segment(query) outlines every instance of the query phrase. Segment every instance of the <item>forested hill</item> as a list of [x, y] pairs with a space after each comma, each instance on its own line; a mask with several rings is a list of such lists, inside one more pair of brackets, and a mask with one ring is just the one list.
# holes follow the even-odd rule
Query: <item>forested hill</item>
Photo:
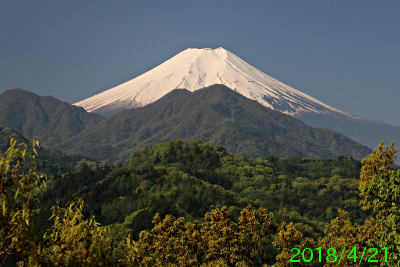
[[[96, 219], [104, 225], [111, 225], [117, 235], [132, 233], [136, 239], [140, 230], [151, 229], [154, 214], [159, 212], [162, 217], [168, 214], [178, 217], [183, 216], [190, 220], [201, 218], [208, 211], [217, 207], [227, 206], [232, 218], [237, 218], [240, 210], [250, 204], [255, 207], [263, 207], [274, 213], [278, 221], [294, 221], [297, 228], [310, 236], [321, 235], [325, 223], [337, 215], [337, 209], [342, 208], [349, 212], [352, 219], [357, 222], [362, 222], [368, 215], [359, 209], [359, 185], [360, 161], [353, 158], [340, 157], [336, 159], [313, 159], [296, 157], [284, 159], [272, 157], [247, 158], [234, 156], [222, 147], [196, 140], [187, 142], [179, 140], [168, 141], [149, 149], [145, 147], [141, 151], [133, 153], [129, 162], [113, 167], [106, 166], [102, 168], [92, 169], [85, 166], [78, 172], [57, 176], [48, 182], [48, 189], [44, 199], [41, 218], [48, 218], [50, 207], [58, 201], [61, 207], [77, 196], [81, 196], [87, 205], [86, 215], [95, 215]], [[46, 221], [42, 221], [38, 225], [46, 225]]]
[[[38, 153], [36, 161], [38, 171], [42, 172], [48, 175], [71, 172], [79, 170], [84, 164], [92, 166], [96, 166], [97, 162], [94, 161], [85, 157], [79, 156], [67, 155], [63, 153], [56, 151], [52, 151], [42, 148], [38, 148], [36, 153]], [[5, 128], [0, 125], [0, 153], [4, 153], [9, 147], [11, 138], [17, 139], [17, 143], [22, 143], [27, 144], [30, 142], [26, 138], [15, 131], [9, 128]]]
[[206, 142], [224, 146], [226, 150], [239, 156], [254, 157], [268, 156], [289, 157], [301, 156], [314, 158], [325, 157], [335, 158], [341, 156], [361, 158], [370, 153], [370, 149], [337, 132], [309, 126], [299, 120], [263, 106], [222, 85], [214, 85], [192, 93], [186, 90], [174, 90], [157, 101], [144, 107], [122, 111], [108, 118], [87, 112], [82, 108], [74, 106], [51, 97], [41, 97], [21, 89], [9, 90], [0, 95], [0, 124], [14, 129], [28, 137], [38, 136], [43, 147], [54, 149], [68, 154], [81, 155], [111, 164], [126, 162], [133, 151], [139, 150], [146, 145], [150, 147], [168, 140], [179, 138], [187, 140], [199, 139]]
[[249, 99], [222, 85], [214, 85], [194, 92], [183, 90], [175, 90], [155, 102], [144, 107], [121, 111], [101, 122], [92, 128], [88, 128], [61, 145], [60, 150], [75, 154], [82, 153], [98, 160], [106, 160], [110, 162], [125, 162], [132, 151], [139, 150], [146, 145], [150, 147], [168, 140], [179, 138], [188, 140], [198, 139], [218, 145], [224, 146], [226, 150], [236, 155], [249, 157], [272, 156], [282, 157], [297, 156], [318, 158], [323, 157], [353, 156], [361, 159], [372, 151], [339, 133], [324, 129], [313, 128], [292, 117], [270, 109], [261, 105], [257, 102]]
[[41, 144], [47, 148], [56, 149], [56, 145], [79, 133], [86, 128], [94, 125], [101, 121], [104, 117], [98, 114], [86, 112], [83, 108], [74, 106], [66, 102], [57, 99], [51, 96], [40, 96], [31, 92], [20, 89], [12, 89], [0, 94], [0, 125], [11, 128], [28, 138], [38, 137]]

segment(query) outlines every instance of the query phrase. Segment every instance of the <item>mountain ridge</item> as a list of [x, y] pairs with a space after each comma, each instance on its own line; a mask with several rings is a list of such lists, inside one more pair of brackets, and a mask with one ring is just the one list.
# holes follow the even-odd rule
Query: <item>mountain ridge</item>
[[36, 136], [40, 138], [41, 144], [48, 148], [53, 149], [59, 144], [70, 137], [80, 132], [86, 127], [90, 127], [105, 118], [97, 113], [89, 113], [81, 107], [74, 106], [66, 102], [59, 100], [52, 96], [40, 96], [34, 93], [19, 88], [5, 91], [0, 96], [0, 125], [11, 128], [30, 139]]
[[294, 117], [313, 127], [317, 127], [329, 129], [339, 132], [349, 137], [354, 140], [371, 148], [377, 147], [382, 140], [385, 144], [389, 145], [391, 141], [400, 142], [400, 126], [395, 126], [385, 123], [367, 119], [365, 120], [350, 120], [338, 117], [332, 117], [322, 114], [301, 113], [294, 115]]
[[[227, 147], [228, 151], [237, 155], [249, 157], [268, 156], [287, 157], [300, 155], [304, 157], [331, 157], [344, 156], [361, 158], [371, 151], [367, 148], [338, 133], [323, 129], [315, 129], [292, 117], [263, 106], [222, 85], [215, 85], [192, 92], [179, 89], [173, 91], [156, 101], [143, 107], [122, 111], [108, 118], [95, 114], [52, 97], [42, 97], [23, 90], [12, 90], [0, 96], [0, 120], [4, 126], [12, 128], [18, 126], [16, 130], [31, 138], [27, 133], [36, 132], [43, 147], [75, 155], [82, 155], [100, 161], [115, 164], [128, 160], [132, 152], [139, 150], [146, 146], [150, 147], [168, 140], [179, 139], [198, 139]], [[50, 126], [46, 125], [49, 121], [58, 122]]]
[[62, 144], [61, 150], [68, 149], [68, 153], [76, 153], [83, 150], [85, 140], [89, 140], [98, 146], [83, 151], [89, 156], [99, 160], [100, 151], [106, 151], [118, 155], [111, 159], [114, 163], [126, 160], [132, 151], [139, 150], [146, 145], [150, 147], [156, 144], [169, 140], [180, 138], [187, 140], [192, 139], [198, 139], [218, 145], [225, 146], [228, 151], [237, 155], [249, 157], [267, 156], [271, 155], [282, 157], [301, 155], [307, 157], [321, 157], [354, 156], [360, 158], [371, 152], [368, 148], [358, 144], [341, 134], [324, 129], [315, 129], [292, 117], [260, 105], [256, 101], [250, 100], [223, 85], [215, 85], [192, 92], [185, 90], [175, 90], [155, 102], [143, 107], [121, 111], [103, 121], [91, 129], [85, 130]]

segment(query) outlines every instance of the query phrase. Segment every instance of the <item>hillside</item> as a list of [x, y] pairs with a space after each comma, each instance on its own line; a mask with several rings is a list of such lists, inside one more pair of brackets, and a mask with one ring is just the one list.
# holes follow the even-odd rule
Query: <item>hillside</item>
[[155, 102], [144, 107], [122, 111], [108, 118], [93, 113], [89, 113], [83, 109], [58, 100], [50, 96], [44, 97], [19, 89], [9, 90], [0, 95], [0, 122], [29, 138], [37, 136], [43, 147], [60, 151], [64, 153], [88, 157], [96, 160], [114, 164], [127, 161], [132, 152], [146, 146], [150, 147], [168, 140], [179, 138], [186, 139], [197, 139], [223, 146], [230, 152], [240, 156], [252, 157], [267, 156], [285, 157], [292, 156], [313, 157], [311, 158], [326, 157], [334, 158], [341, 156], [361, 158], [368, 154], [371, 150], [338, 133], [323, 129], [313, 128], [292, 117], [270, 109], [233, 91], [222, 85], [214, 85], [192, 93], [186, 90], [175, 90]]
[[192, 93], [186, 90], [175, 90], [155, 102], [144, 107], [122, 111], [92, 127], [87, 128], [76, 136], [61, 144], [58, 149], [73, 154], [83, 154], [98, 160], [112, 162], [123, 162], [127, 160], [132, 152], [146, 146], [152, 147], [153, 145], [178, 138], [187, 139], [198, 139], [218, 145], [224, 146], [228, 151], [237, 155], [249, 157], [272, 156], [282, 157], [297, 156], [318, 158], [319, 157], [336, 157], [341, 156], [361, 158], [370, 153], [370, 149], [359, 144], [339, 133], [324, 129], [313, 128], [292, 117], [270, 109], [233, 91], [222, 85], [214, 85]]
[[[299, 113], [293, 116], [313, 127], [319, 127], [328, 129], [342, 133], [347, 136], [360, 143], [372, 148], [376, 147], [382, 139], [388, 146], [393, 140], [397, 143], [400, 142], [400, 127], [391, 125], [376, 121], [366, 119], [362, 120], [352, 120], [342, 116], [328, 116], [323, 114], [307, 113]], [[400, 163], [399, 159], [397, 162]]]
[[[96, 215], [96, 220], [105, 225], [111, 225], [118, 236], [133, 232], [136, 239], [140, 230], [152, 228], [152, 219], [155, 213], [159, 213], [163, 217], [168, 214], [193, 220], [201, 218], [205, 212], [218, 207], [227, 206], [233, 218], [238, 217], [240, 210], [250, 204], [254, 207], [263, 207], [275, 213], [277, 221], [295, 221], [296, 227], [311, 237], [322, 233], [324, 224], [337, 215], [337, 208], [346, 209], [354, 221], [361, 223], [368, 216], [358, 208], [359, 198], [358, 186], [361, 163], [357, 159], [341, 157], [335, 160], [329, 159], [316, 159], [296, 158], [280, 159], [273, 157], [265, 157], [250, 159], [235, 156], [229, 153], [222, 147], [196, 140], [187, 142], [177, 140], [164, 142], [150, 149], [146, 149], [133, 153], [129, 162], [111, 168], [107, 166], [93, 170], [85, 166], [78, 172], [66, 174], [48, 182], [49, 189], [44, 197], [43, 208], [45, 214], [40, 216], [47, 219], [51, 205], [58, 201], [61, 206], [81, 195], [87, 205], [86, 215]], [[38, 225], [46, 225], [45, 220]]]
[[11, 128], [28, 138], [38, 137], [42, 145], [45, 147], [54, 149], [56, 145], [79, 133], [84, 129], [100, 122], [104, 117], [98, 114], [88, 113], [82, 108], [74, 106], [66, 102], [61, 101], [51, 96], [39, 96], [31, 92], [20, 89], [12, 89], [0, 94], [0, 125]]

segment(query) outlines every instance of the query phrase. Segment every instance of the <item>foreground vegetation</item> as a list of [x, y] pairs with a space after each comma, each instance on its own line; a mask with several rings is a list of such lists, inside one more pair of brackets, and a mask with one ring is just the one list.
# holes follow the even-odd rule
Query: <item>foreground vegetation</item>
[[[79, 172], [56, 176], [44, 183], [44, 176], [37, 172], [34, 163], [36, 142], [32, 142], [29, 149], [12, 141], [10, 147], [0, 158], [1, 197], [0, 238], [0, 262], [18, 261], [21, 266], [185, 266], [260, 266], [269, 265], [290, 266], [295, 247], [302, 251], [306, 248], [305, 258], [310, 259], [310, 250], [314, 250], [314, 259], [309, 262], [299, 261], [302, 266], [332, 266], [338, 264], [327, 253], [330, 247], [339, 252], [346, 248], [346, 257], [341, 260], [341, 266], [353, 266], [355, 261], [371, 266], [367, 261], [371, 253], [361, 259], [364, 247], [375, 248], [387, 248], [386, 261], [384, 253], [380, 252], [373, 259], [378, 261], [376, 265], [399, 266], [399, 232], [400, 170], [392, 170], [396, 151], [393, 144], [385, 149], [383, 142], [371, 155], [364, 159], [359, 181], [360, 162], [351, 158], [311, 160], [298, 158], [278, 159], [273, 157], [250, 159], [233, 156], [220, 147], [201, 142], [175, 140], [132, 154], [130, 162], [115, 167], [91, 168], [84, 166]], [[361, 210], [355, 208], [358, 193], [361, 197]], [[321, 253], [320, 258], [316, 257], [319, 246]], [[105, 226], [96, 222], [94, 216]], [[44, 202], [39, 203], [42, 194]], [[355, 246], [357, 251], [349, 252]], [[85, 213], [84, 202], [88, 205]], [[45, 194], [45, 183], [48, 188]]]
[[337, 209], [342, 208], [349, 212], [349, 218], [358, 223], [362, 223], [369, 215], [358, 208], [359, 196], [359, 179], [361, 162], [355, 159], [340, 157], [336, 160], [330, 159], [309, 159], [295, 158], [281, 159], [269, 157], [250, 159], [235, 156], [226, 152], [224, 148], [196, 140], [185, 142], [176, 139], [132, 154], [130, 162], [113, 167], [106, 166], [92, 169], [85, 165], [79, 172], [56, 176], [48, 181], [48, 189], [44, 197], [39, 224], [44, 226], [51, 215], [51, 207], [57, 204], [63, 206], [77, 197], [81, 197], [87, 205], [85, 216], [94, 216], [103, 225], [111, 225], [120, 232], [124, 229], [137, 241], [141, 230], [149, 230], [153, 227], [152, 220], [156, 212], [162, 217], [169, 214], [178, 217], [185, 217], [188, 221], [200, 220], [206, 212], [226, 206], [231, 217], [237, 222], [241, 210], [249, 205], [256, 208], [263, 207], [274, 213], [277, 222], [290, 221], [294, 222], [297, 228], [308, 236], [318, 238], [323, 232], [325, 223], [338, 216]]
[[[79, 171], [84, 164], [91, 166], [96, 166], [96, 162], [87, 158], [79, 156], [67, 155], [63, 153], [56, 151], [52, 151], [45, 149], [39, 146], [36, 151], [37, 152], [36, 161], [36, 166], [38, 171], [51, 175], [59, 174], [68, 172], [73, 171]], [[19, 143], [30, 143], [25, 137], [13, 130], [9, 128], [5, 128], [0, 125], [0, 152], [8, 149], [10, 141], [10, 137], [14, 138]]]

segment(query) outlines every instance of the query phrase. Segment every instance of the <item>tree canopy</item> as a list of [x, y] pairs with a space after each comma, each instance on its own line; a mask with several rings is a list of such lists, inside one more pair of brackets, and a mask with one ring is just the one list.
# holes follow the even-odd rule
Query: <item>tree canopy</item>
[[[9, 150], [0, 155], [1, 200], [0, 227], [0, 264], [13, 262], [21, 266], [270, 266], [336, 266], [340, 260], [341, 266], [371, 266], [371, 259], [379, 266], [399, 266], [400, 240], [399, 224], [400, 172], [392, 167], [397, 153], [393, 143], [385, 149], [383, 143], [370, 155], [364, 159], [360, 174], [360, 182], [352, 185], [352, 181], [343, 177], [354, 173], [360, 166], [356, 160], [347, 158], [314, 160], [297, 158], [279, 159], [273, 157], [250, 159], [233, 156], [220, 147], [197, 141], [174, 140], [133, 154], [129, 163], [117, 166], [92, 169], [84, 164], [79, 172], [53, 177], [45, 183], [45, 175], [37, 172], [35, 165], [37, 141], [32, 141], [29, 146], [17, 143], [12, 139]], [[317, 208], [317, 204], [310, 205], [312, 198], [304, 200], [303, 190], [309, 189], [308, 194], [326, 196], [333, 193], [336, 198], [346, 196], [345, 191], [359, 185], [360, 203], [361, 209], [369, 212], [366, 218], [355, 223], [351, 215], [342, 209], [337, 210], [338, 216], [324, 217], [328, 220], [320, 233], [318, 223], [308, 218], [308, 213], [289, 211], [290, 202], [286, 198], [296, 194], [309, 209]], [[281, 197], [274, 199], [280, 204], [289, 203], [274, 211], [263, 206], [274, 203], [260, 193], [271, 194], [274, 190], [282, 193]], [[52, 203], [52, 193], [63, 197], [51, 207], [49, 216], [46, 212], [46, 203], [38, 202], [43, 194], [47, 203]], [[107, 199], [113, 201], [100, 210], [102, 225], [95, 219], [95, 207], [102, 207]], [[46, 223], [38, 225], [35, 220], [45, 216]], [[150, 224], [143, 224], [149, 216], [153, 218]], [[128, 209], [127, 216], [120, 212], [124, 209]], [[332, 208], [324, 213], [335, 213]], [[83, 199], [89, 200], [87, 208]], [[328, 177], [321, 177], [321, 173], [325, 173]]]

